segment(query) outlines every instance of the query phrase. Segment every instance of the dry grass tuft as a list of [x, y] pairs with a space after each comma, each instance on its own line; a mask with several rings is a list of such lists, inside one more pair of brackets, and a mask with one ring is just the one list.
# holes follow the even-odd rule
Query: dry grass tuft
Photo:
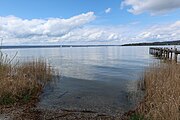
[[54, 74], [53, 70], [45, 61], [41, 60], [35, 60], [32, 62], [25, 63], [21, 64], [12, 64], [12, 59], [8, 59], [7, 55], [4, 55], [0, 50], [0, 105], [12, 105], [16, 103], [26, 103], [33, 99], [37, 98], [41, 92], [44, 86], [48, 81], [52, 80], [53, 74]]
[[143, 115], [146, 119], [155, 120], [180, 120], [180, 64], [170, 63], [167, 64], [155, 65], [151, 68], [145, 72], [144, 77], [144, 86], [146, 95], [145, 96], [145, 100], [138, 106], [137, 113]]

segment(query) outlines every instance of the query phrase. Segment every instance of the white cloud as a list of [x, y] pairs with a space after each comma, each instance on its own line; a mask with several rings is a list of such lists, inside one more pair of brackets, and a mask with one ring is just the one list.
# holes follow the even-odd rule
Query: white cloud
[[[22, 42], [27, 42], [33, 38], [43, 37], [47, 37], [52, 38], [57, 36], [58, 37], [62, 36], [65, 34], [66, 34], [74, 29], [81, 27], [86, 24], [94, 20], [96, 17], [93, 12], [89, 12], [87, 13], [72, 17], [68, 19], [52, 18], [45, 20], [47, 19], [31, 19], [33, 20], [22, 19], [14, 16], [0, 17], [0, 36], [8, 40], [8, 39], [12, 39], [17, 40], [17, 42], [21, 41]], [[26, 37], [26, 40], [22, 41], [22, 39], [25, 39]]]
[[0, 37], [3, 37], [4, 41], [3, 44], [58, 44], [65, 43], [63, 44], [70, 43], [68, 44], [94, 43], [103, 43], [107, 42], [108, 43], [119, 39], [119, 34], [116, 30], [112, 31], [111, 28], [106, 29], [106, 28], [98, 26], [89, 27], [88, 23], [94, 20], [95, 20], [96, 17], [93, 12], [89, 12], [87, 13], [72, 17], [68, 19], [53, 18], [47, 19], [31, 19], [33, 20], [22, 19], [14, 16], [0, 17]]
[[105, 11], [105, 13], [110, 13], [111, 12], [111, 8], [107, 8]]
[[176, 21], [175, 23], [160, 25], [156, 25], [146, 29], [142, 30], [142, 32], [139, 32], [136, 36], [132, 38], [132, 40], [138, 42], [138, 41], [149, 42], [161, 41], [165, 41], [180, 40], [180, 21]]
[[112, 31], [102, 27], [102, 28], [100, 27], [95, 26], [91, 27], [87, 27], [78, 29], [72, 31], [60, 38], [59, 37], [60, 41], [66, 40], [64, 41], [67, 42], [67, 41], [71, 43], [73, 42], [76, 43], [91, 43], [89, 44], [94, 43], [92, 44], [99, 43], [103, 44], [106, 43], [110, 43], [114, 41], [119, 40], [121, 36], [120, 35], [116, 30]]
[[49, 19], [37, 19], [27, 20], [12, 16], [4, 17], [0, 17], [0, 37], [3, 37], [4, 41], [3, 43], [7, 45], [10, 44], [67, 44], [121, 44], [133, 42], [145, 42], [173, 40], [180, 40], [180, 20], [173, 23], [158, 25], [156, 25], [146, 28], [140, 30], [136, 29], [132, 29], [133, 25], [135, 28], [136, 24], [122, 25], [107, 26], [93, 25], [89, 25], [89, 22], [93, 21], [96, 17], [92, 11], [87, 13], [72, 17], [68, 19], [53, 18]]
[[150, 42], [163, 41], [167, 41], [180, 40], [180, 21], [175, 21], [177, 22], [172, 23], [157, 25], [152, 26], [144, 28], [140, 30], [136, 29], [132, 29], [133, 26], [136, 27], [136, 24], [130, 24], [126, 26], [120, 25], [122, 26], [98, 26], [88, 27], [82, 28], [77, 30], [77, 29], [69, 33], [65, 40], [67, 40], [67, 39], [71, 42], [76, 42], [83, 43], [83, 42], [88, 44], [92, 43], [101, 44], [121, 44], [135, 42]]
[[124, 8], [126, 6], [130, 6], [131, 8], [127, 10], [131, 13], [136, 14], [140, 14], [144, 12], [147, 12], [151, 14], [152, 15], [160, 14], [164, 13], [180, 8], [180, 0], [124, 0], [121, 4], [121, 8]]

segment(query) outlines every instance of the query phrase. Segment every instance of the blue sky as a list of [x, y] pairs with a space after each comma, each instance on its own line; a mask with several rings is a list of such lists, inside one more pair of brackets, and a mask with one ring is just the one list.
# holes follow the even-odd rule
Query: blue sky
[[135, 42], [149, 42], [154, 41], [173, 40], [180, 39], [179, 32], [180, 27], [179, 23], [180, 19], [180, 0], [158, 0], [160, 1], [152, 0], [50, 0], [31, 0], [27, 1], [23, 0], [0, 0], [0, 36], [3, 37], [5, 44], [121, 44]]

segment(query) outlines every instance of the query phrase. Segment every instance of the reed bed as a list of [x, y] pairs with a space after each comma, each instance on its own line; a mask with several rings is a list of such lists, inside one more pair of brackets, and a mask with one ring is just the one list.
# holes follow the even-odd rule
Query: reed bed
[[47, 82], [53, 79], [54, 70], [48, 65], [46, 61], [38, 59], [31, 62], [22, 63], [22, 64], [16, 63], [18, 64], [12, 63], [14, 57], [11, 59], [9, 59], [7, 55], [3, 54], [0, 50], [0, 105], [13, 105], [19, 103], [26, 103], [33, 99], [36, 99], [42, 91], [43, 87], [47, 84]]
[[144, 74], [143, 82], [143, 86], [141, 86], [145, 91], [145, 98], [143, 102], [139, 105], [137, 110], [136, 111], [136, 115], [140, 115], [141, 119], [156, 120], [180, 120], [180, 64], [170, 63], [166, 63], [168, 64], [161, 64], [153, 65], [153, 67], [147, 70]]

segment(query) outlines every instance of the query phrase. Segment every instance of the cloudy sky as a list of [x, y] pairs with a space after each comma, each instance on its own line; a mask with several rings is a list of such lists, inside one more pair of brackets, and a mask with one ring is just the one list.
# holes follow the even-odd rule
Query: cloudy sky
[[37, 45], [41, 44], [111, 44], [119, 44], [139, 42], [146, 42], [180, 40], [180, 0], [27, 0], [0, 0], [0, 39], [3, 38], [3, 44], [8, 45], [19, 45], [26, 44], [28, 45], [33, 44]]

